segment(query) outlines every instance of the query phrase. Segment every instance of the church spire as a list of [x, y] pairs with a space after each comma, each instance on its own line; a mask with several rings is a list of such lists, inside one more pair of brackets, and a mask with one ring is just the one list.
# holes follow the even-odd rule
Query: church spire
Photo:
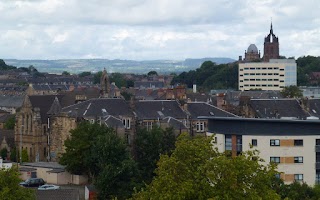
[[272, 21], [272, 17], [271, 19], [271, 23], [270, 30], [270, 34], [273, 34], [273, 30]]

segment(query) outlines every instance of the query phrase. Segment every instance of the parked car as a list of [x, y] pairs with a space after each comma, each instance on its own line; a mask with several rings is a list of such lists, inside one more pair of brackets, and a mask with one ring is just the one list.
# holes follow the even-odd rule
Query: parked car
[[46, 184], [44, 185], [43, 185], [39, 187], [38, 186], [38, 190], [56, 190], [60, 189], [60, 186], [54, 185]]
[[20, 183], [21, 186], [26, 187], [37, 187], [41, 186], [45, 184], [44, 180], [41, 178], [30, 178], [25, 181]]

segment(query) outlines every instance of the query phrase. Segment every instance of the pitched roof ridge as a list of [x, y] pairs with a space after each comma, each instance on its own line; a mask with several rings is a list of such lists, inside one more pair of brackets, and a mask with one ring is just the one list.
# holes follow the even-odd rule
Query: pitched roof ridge
[[209, 104], [208, 105], [215, 108], [219, 110], [227, 113], [236, 117], [241, 117], [232, 113], [222, 109], [216, 106], [212, 105], [208, 103], [205, 104]]

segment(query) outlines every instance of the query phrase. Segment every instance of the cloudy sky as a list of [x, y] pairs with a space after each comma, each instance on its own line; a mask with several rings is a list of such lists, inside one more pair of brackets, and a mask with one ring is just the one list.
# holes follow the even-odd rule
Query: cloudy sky
[[252, 43], [256, 44], [259, 50], [263, 51], [263, 39], [269, 33], [271, 18], [273, 23], [274, 32], [279, 38], [281, 55], [299, 57], [305, 55], [311, 55], [320, 56], [320, 0], [174, 0], [19, 0], [0, 0], [0, 58], [7, 59], [11, 58], [22, 59], [52, 59], [85, 58], [128, 59], [140, 60], [151, 59], [177, 59], [211, 57], [229, 57], [235, 59], [244, 54], [244, 50]]

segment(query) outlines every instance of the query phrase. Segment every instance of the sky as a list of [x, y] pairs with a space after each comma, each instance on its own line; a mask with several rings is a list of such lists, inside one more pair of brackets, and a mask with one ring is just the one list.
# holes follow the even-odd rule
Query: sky
[[5, 59], [82, 59], [93, 58], [116, 59], [144, 60], [165, 59], [182, 60], [186, 58], [223, 57], [238, 59], [239, 55], [244, 56], [244, 52], [250, 44], [255, 44], [263, 55], [263, 45], [264, 37], [269, 33], [271, 20], [274, 32], [279, 38], [280, 48], [280, 55], [288, 57], [295, 56], [296, 58], [306, 55], [320, 56], [320, 0], [314, 0], [175, 0], [19, 0], [0, 0], [0, 58]]

